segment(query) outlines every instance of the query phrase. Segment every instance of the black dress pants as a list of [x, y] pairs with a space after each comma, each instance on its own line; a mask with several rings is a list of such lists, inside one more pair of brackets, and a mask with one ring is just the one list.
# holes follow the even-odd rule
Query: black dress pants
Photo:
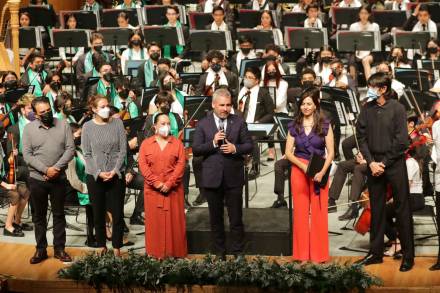
[[31, 193], [31, 199], [34, 210], [32, 217], [35, 228], [36, 248], [39, 251], [45, 251], [48, 245], [46, 236], [47, 228], [47, 220], [48, 200], [50, 200], [53, 220], [53, 245], [55, 251], [64, 250], [66, 239], [66, 230], [65, 232], [66, 222], [64, 208], [66, 193], [67, 180], [64, 178], [48, 181], [41, 181], [30, 177], [28, 181]]
[[231, 254], [239, 254], [243, 252], [244, 244], [244, 225], [242, 219], [242, 208], [243, 204], [242, 195], [242, 191], [243, 187], [226, 188], [222, 186], [218, 188], [204, 188], [204, 190], [208, 203], [210, 219], [211, 231], [213, 239], [215, 253], [218, 255], [225, 255], [226, 253], [225, 237], [224, 218], [224, 206], [226, 206], [228, 213], [231, 237]]
[[[377, 257], [382, 257], [384, 250], [384, 236], [386, 228], [386, 208], [387, 186], [389, 183], [392, 189], [393, 201], [395, 206], [396, 220], [396, 224], [401, 244], [404, 259], [408, 260], [412, 260], [414, 256], [413, 222], [411, 208], [409, 188], [405, 158], [401, 157], [395, 161], [395, 163], [385, 169], [384, 173], [379, 177], [372, 176], [371, 172], [369, 169], [367, 183], [370, 194], [371, 216], [370, 241], [370, 252]], [[375, 157], [375, 161], [381, 161], [382, 158]]]
[[276, 161], [274, 165], [275, 180], [274, 189], [274, 193], [278, 195], [277, 200], [279, 201], [283, 201], [284, 199], [285, 182], [288, 178], [288, 169], [291, 165], [289, 160], [285, 159], [281, 159], [277, 161]]
[[139, 195], [137, 198], [135, 206], [131, 217], [134, 218], [141, 216], [144, 211], [144, 179], [142, 175], [138, 173], [135, 173], [132, 180], [127, 186], [127, 187], [132, 189], [139, 190]]
[[338, 164], [334, 177], [329, 190], [329, 198], [336, 200], [338, 200], [342, 191], [344, 185], [348, 174], [353, 173], [350, 193], [349, 200], [353, 202], [358, 200], [362, 192], [365, 185], [365, 177], [367, 173], [368, 168], [366, 164], [357, 164], [355, 160], [351, 159], [352, 160], [343, 161]]
[[99, 247], [106, 247], [106, 225], [105, 220], [107, 209], [111, 212], [113, 221], [112, 232], [112, 242], [113, 248], [118, 249], [123, 246], [124, 216], [125, 180], [121, 179], [116, 175], [109, 181], [105, 182], [99, 177], [96, 181], [92, 175], [87, 175], [87, 186], [93, 210], [96, 240]]

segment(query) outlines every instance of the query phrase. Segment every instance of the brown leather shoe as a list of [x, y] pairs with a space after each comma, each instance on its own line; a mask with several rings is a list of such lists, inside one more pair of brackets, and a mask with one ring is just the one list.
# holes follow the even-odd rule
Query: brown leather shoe
[[40, 252], [38, 249], [30, 260], [30, 264], [37, 264], [47, 259], [48, 258], [47, 251], [45, 250], [41, 250]]
[[69, 254], [68, 254], [63, 250], [59, 250], [54, 253], [54, 257], [58, 259], [63, 262], [67, 263], [68, 262], [72, 262], [72, 259]]

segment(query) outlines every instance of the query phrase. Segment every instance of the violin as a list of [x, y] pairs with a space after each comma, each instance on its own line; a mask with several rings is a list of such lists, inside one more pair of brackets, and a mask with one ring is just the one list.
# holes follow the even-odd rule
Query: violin
[[207, 96], [212, 96], [214, 92], [214, 86], [217, 82], [217, 85], [220, 79], [220, 76], [217, 74], [214, 80], [210, 85], [205, 87], [205, 90], [204, 95]]
[[10, 119], [9, 114], [13, 112], [18, 106], [17, 104], [14, 104], [8, 112], [4, 114], [0, 114], [0, 123], [1, 121], [4, 128], [5, 130], [11, 123]]

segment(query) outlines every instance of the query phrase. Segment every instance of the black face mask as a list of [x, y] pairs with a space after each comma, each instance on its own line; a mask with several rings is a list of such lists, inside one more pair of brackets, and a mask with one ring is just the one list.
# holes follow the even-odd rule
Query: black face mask
[[168, 105], [163, 105], [165, 106], [161, 106], [160, 109], [161, 113], [163, 113], [168, 114], [170, 111], [170, 106]]
[[69, 107], [64, 106], [63, 108], [63, 112], [66, 116], [70, 116], [72, 111], [72, 109], [73, 108]]
[[266, 57], [265, 59], [266, 63], [268, 61], [277, 61], [278, 58], [272, 55], [270, 55]]
[[37, 72], [42, 72], [43, 70], [43, 64], [38, 64], [34, 66], [34, 71]]
[[127, 89], [123, 89], [119, 92], [119, 96], [124, 100], [126, 100], [127, 99], [129, 94], [129, 90]]
[[18, 87], [18, 83], [17, 80], [12, 80], [4, 82], [4, 86], [6, 89], [7, 90], [14, 89]]
[[135, 40], [131, 41], [132, 45], [135, 46], [140, 46], [142, 42], [140, 41], [142, 40]]
[[250, 53], [251, 49], [252, 48], [241, 48], [241, 50], [244, 55], [248, 55]]
[[111, 82], [113, 78], [113, 76], [111, 72], [107, 72], [109, 73], [106, 73], [103, 75], [103, 79], [107, 82]]
[[322, 57], [321, 60], [322, 62], [327, 64], [331, 62], [332, 61], [332, 57], [325, 56], [327, 57]]
[[53, 125], [53, 119], [54, 119], [52, 111], [49, 111], [39, 116], [41, 121], [44, 125], [49, 127]]
[[302, 84], [303, 88], [306, 89], [310, 88], [314, 86], [314, 81], [312, 81], [306, 80], [308, 81], [303, 81]]
[[80, 146], [81, 144], [81, 137], [76, 137], [75, 136], [74, 141], [75, 146]]
[[98, 46], [94, 46], [94, 50], [97, 52], [101, 53], [102, 51], [103, 46], [99, 45]]
[[394, 62], [399, 62], [397, 61], [401, 60], [401, 56], [393, 56], [391, 55], [389, 59], [389, 61]]
[[160, 57], [160, 54], [157, 52], [152, 52], [154, 53], [150, 54], [150, 58], [154, 61], [158, 61]]
[[269, 79], [276, 79], [277, 77], [277, 73], [275, 72], [268, 72], [267, 75]]
[[211, 69], [215, 72], [217, 73], [218, 72], [221, 70], [221, 65], [217, 63], [215, 63], [211, 65]]
[[427, 49], [427, 53], [430, 54], [436, 54], [438, 52], [438, 48], [436, 47], [428, 47]]
[[58, 92], [59, 91], [61, 87], [61, 83], [59, 82], [54, 81], [50, 83], [50, 87], [56, 92]]
[[0, 103], [4, 103], [3, 104], [7, 101], [6, 100], [5, 94], [0, 94]]

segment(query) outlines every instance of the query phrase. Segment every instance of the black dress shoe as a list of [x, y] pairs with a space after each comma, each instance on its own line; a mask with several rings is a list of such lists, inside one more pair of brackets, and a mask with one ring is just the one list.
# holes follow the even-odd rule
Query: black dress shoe
[[414, 260], [412, 259], [408, 259], [410, 260], [403, 260], [400, 267], [399, 271], [404, 272], [410, 271], [413, 268], [414, 264]]
[[198, 206], [203, 204], [208, 200], [201, 194], [199, 194], [196, 199], [197, 200], [193, 201], [192, 205], [194, 206]]
[[359, 264], [365, 266], [376, 264], [383, 263], [383, 258], [378, 256], [376, 256], [372, 254], [368, 254], [367, 256], [362, 259], [355, 262], [355, 264]]
[[124, 234], [128, 234], [129, 233], [129, 229], [126, 223], [125, 224], [125, 219], [124, 221], [124, 231], [123, 229]]
[[331, 198], [329, 198], [328, 203], [328, 213], [333, 213], [337, 212], [337, 209], [335, 200]]
[[284, 200], [276, 200], [271, 207], [272, 208], [276, 208], [287, 207], [287, 202]]
[[85, 240], [85, 245], [92, 248], [97, 248], [99, 247], [95, 238], [96, 237], [88, 237], [86, 241]]
[[47, 259], [48, 257], [46, 250], [44, 250], [38, 251], [38, 249], [30, 260], [30, 264], [37, 264]]
[[437, 260], [437, 263], [433, 265], [428, 269], [431, 271], [433, 271], [440, 270], [440, 260]]
[[22, 231], [33, 231], [33, 227], [32, 225], [27, 223], [23, 223], [19, 224], [13, 223], [14, 228], [18, 228], [17, 227]]
[[142, 216], [134, 216], [136, 217], [131, 217], [130, 220], [130, 225], [143, 225], [145, 224], [144, 219]]
[[56, 258], [63, 262], [72, 262], [72, 259], [69, 254], [66, 253], [65, 250], [57, 250], [59, 251], [55, 251], [54, 256]]
[[25, 235], [20, 229], [14, 228], [14, 230], [12, 232], [10, 231], [6, 228], [4, 228], [3, 236], [4, 234], [4, 236], [17, 237], [24, 237]]
[[135, 243], [131, 241], [125, 241], [127, 242], [123, 242], [123, 246], [125, 247], [129, 246], [133, 246]]
[[359, 210], [357, 205], [353, 204], [352, 204], [343, 215], [342, 215], [337, 218], [341, 221], [345, 221], [357, 218], [359, 214]]

